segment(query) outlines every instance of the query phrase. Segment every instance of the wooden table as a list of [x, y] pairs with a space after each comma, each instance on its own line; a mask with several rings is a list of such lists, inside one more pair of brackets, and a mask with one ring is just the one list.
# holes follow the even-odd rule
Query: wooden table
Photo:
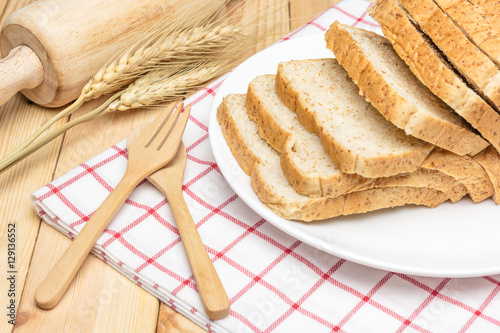
[[[128, 332], [204, 332], [201, 328], [166, 306], [153, 296], [95, 257], [89, 256], [57, 307], [47, 312], [35, 306], [34, 293], [37, 287], [69, 245], [70, 240], [41, 221], [34, 210], [29, 197], [32, 192], [123, 139], [135, 126], [155, 118], [158, 110], [135, 110], [122, 113], [109, 114], [95, 121], [75, 127], [46, 146], [30, 157], [0, 176], [0, 200], [1, 204], [0, 221], [0, 269], [1, 275], [0, 286], [2, 314], [0, 318], [0, 331], [39, 332]], [[0, 156], [4, 156], [16, 147], [28, 136], [54, 115], [57, 110], [43, 108], [29, 102], [22, 94], [18, 94], [0, 109]], [[340, 0], [275, 0], [285, 5], [282, 10], [266, 17], [262, 23], [277, 23], [278, 35], [282, 36], [307, 22], [312, 18]], [[17, 318], [15, 326], [10, 325], [6, 316], [8, 282], [5, 277], [7, 270], [7, 225], [12, 222], [16, 223], [17, 241], [17, 259], [16, 296]], [[1, 16], [2, 23], [11, 12], [30, 3], [35, 0], [0, 0]], [[86, 104], [76, 115], [80, 115], [94, 108], [103, 101], [97, 100]], [[251, 0], [258, 6], [269, 6], [270, 0]], [[260, 49], [275, 41], [269, 38]], [[58, 126], [68, 121], [67, 117], [59, 121]]]

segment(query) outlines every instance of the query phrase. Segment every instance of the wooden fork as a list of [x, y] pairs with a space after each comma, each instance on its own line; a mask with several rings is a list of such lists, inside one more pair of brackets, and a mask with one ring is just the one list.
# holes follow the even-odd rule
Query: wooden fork
[[228, 297], [198, 233], [194, 222], [183, 197], [182, 190], [182, 184], [186, 162], [186, 149], [181, 142], [178, 152], [172, 161], [165, 167], [157, 171], [148, 177], [148, 180], [164, 194], [167, 198], [175, 219], [176, 224], [178, 229], [189, 260], [198, 291], [208, 317], [213, 320], [221, 319], [225, 317], [229, 314], [230, 303]]
[[127, 139], [127, 145], [129, 158], [125, 174], [120, 182], [95, 212], [48, 275], [38, 288], [35, 294], [35, 300], [38, 306], [44, 309], [51, 309], [57, 304], [95, 243], [137, 184], [151, 174], [169, 163], [177, 152], [190, 112], [189, 105], [180, 117], [183, 105], [178, 106], [172, 113], [175, 104], [170, 104], [159, 117], [148, 126], [140, 126], [133, 130]]

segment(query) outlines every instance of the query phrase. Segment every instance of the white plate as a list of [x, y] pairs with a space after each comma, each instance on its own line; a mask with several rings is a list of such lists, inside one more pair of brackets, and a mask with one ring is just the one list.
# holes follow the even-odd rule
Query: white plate
[[210, 115], [209, 134], [213, 153], [223, 175], [231, 187], [248, 206], [270, 223], [292, 236], [323, 251], [357, 263], [389, 271], [423, 276], [444, 277], [468, 277], [490, 275], [500, 273], [500, 207], [496, 207], [491, 199], [476, 205], [467, 197], [454, 204], [447, 202], [434, 209], [424, 207], [410, 206], [382, 210], [365, 214], [334, 218], [319, 222], [307, 223], [286, 220], [278, 216], [261, 203], [251, 187], [250, 179], [241, 169], [229, 150], [216, 119], [216, 109], [224, 96], [230, 93], [245, 93], [249, 82], [257, 75], [275, 73], [279, 62], [294, 59], [332, 57], [332, 53], [325, 48], [322, 34], [293, 39], [271, 47], [253, 56], [236, 68], [223, 83], [216, 94]]

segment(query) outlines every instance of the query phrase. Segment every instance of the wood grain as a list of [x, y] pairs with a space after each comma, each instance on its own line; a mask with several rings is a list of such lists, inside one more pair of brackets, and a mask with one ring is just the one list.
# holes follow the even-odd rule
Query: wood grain
[[[6, 235], [8, 223], [16, 223], [17, 242], [16, 247], [17, 256], [16, 297], [18, 307], [30, 261], [40, 225], [40, 220], [33, 210], [29, 197], [30, 193], [52, 180], [53, 171], [55, 167], [59, 149], [62, 140], [59, 138], [43, 148], [31, 157], [0, 176], [0, 200], [2, 207], [0, 214], [0, 251], [2, 259], [0, 263], [0, 269], [3, 274], [7, 271], [7, 245]], [[0, 155], [3, 156], [20, 144], [26, 134], [35, 130], [52, 115], [53, 111], [48, 111], [27, 103], [24, 97], [17, 95], [0, 109], [0, 140], [2, 144]], [[6, 300], [7, 290], [7, 279], [0, 279], [0, 292], [2, 292], [2, 299]], [[4, 320], [0, 320], [0, 332], [9, 332], [12, 327]], [[54, 124], [60, 127], [66, 120], [62, 120]]]
[[[17, 256], [16, 293], [16, 304], [18, 309], [31, 258], [39, 230], [40, 220], [33, 210], [29, 197], [30, 193], [52, 180], [53, 172], [62, 140], [58, 138], [28, 159], [18, 164], [16, 168], [8, 171], [0, 175], [0, 200], [2, 207], [0, 214], [0, 255], [4, 258], [0, 262], [0, 269], [4, 275], [7, 270], [7, 241], [6, 237], [7, 227], [9, 223], [15, 222], [17, 238], [16, 247]], [[18, 94], [0, 109], [0, 156], [4, 156], [23, 142], [26, 137], [54, 115], [54, 110], [50, 110], [31, 104], [22, 95]], [[34, 0], [19, 0], [17, 1], [1, 1], [0, 6], [3, 14], [2, 19], [18, 8], [25, 6]], [[2, 307], [7, 305], [7, 297], [8, 283], [7, 279], [0, 279], [0, 290], [2, 297]], [[0, 320], [0, 332], [10, 332], [13, 328], [4, 316], [4, 320]], [[58, 126], [62, 125], [67, 120], [63, 119], [54, 125]]]
[[202, 333], [206, 331], [194, 323], [184, 316], [178, 313], [163, 303], [161, 303], [158, 324], [157, 329], [157, 333]]

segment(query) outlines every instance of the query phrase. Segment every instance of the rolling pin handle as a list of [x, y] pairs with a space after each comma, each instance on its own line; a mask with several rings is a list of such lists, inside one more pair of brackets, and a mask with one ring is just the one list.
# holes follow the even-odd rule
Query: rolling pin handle
[[36, 54], [30, 47], [21, 45], [11, 50], [7, 57], [1, 60], [0, 61], [0, 105], [2, 105], [8, 101], [14, 94], [23, 89], [32, 89], [40, 85], [44, 79], [44, 71], [43, 66], [39, 58]]

